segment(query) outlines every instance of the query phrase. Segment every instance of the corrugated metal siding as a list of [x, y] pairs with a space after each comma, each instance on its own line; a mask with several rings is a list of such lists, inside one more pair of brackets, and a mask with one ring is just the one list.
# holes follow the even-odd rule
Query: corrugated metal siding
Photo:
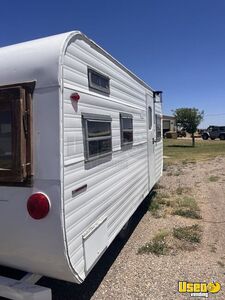
[[[92, 224], [101, 216], [107, 216], [108, 228], [108, 245], [112, 241], [129, 217], [148, 193], [147, 146], [146, 123], [146, 103], [145, 88], [138, 83], [106, 57], [99, 53], [82, 40], [77, 40], [68, 46], [64, 60], [63, 76], [64, 88], [63, 92], [64, 110], [64, 191], [65, 213], [65, 228], [70, 262], [80, 277], [84, 277], [84, 263], [82, 243], [82, 235], [87, 229]], [[81, 116], [83, 112], [90, 113], [108, 115], [112, 116], [112, 139], [113, 151], [112, 160], [90, 169], [85, 169]], [[110, 77], [110, 97], [88, 91], [87, 65]], [[121, 151], [120, 142], [120, 133], [119, 112], [126, 112], [133, 115], [134, 135], [134, 142], [132, 150]], [[81, 97], [77, 108], [71, 105], [70, 95], [74, 90], [79, 92]], [[73, 198], [71, 192], [83, 184], [87, 184], [87, 190]]]

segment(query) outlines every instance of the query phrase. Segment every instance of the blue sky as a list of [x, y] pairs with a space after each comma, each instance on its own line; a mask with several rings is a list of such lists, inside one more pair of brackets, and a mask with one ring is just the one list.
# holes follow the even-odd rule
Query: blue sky
[[117, 59], [155, 89], [163, 91], [164, 113], [170, 114], [172, 109], [180, 107], [195, 107], [205, 111], [205, 120], [201, 126], [205, 127], [210, 124], [225, 124], [225, 0], [141, 0], [137, 1], [119, 0], [110, 1], [96, 0], [89, 0], [33, 1], [27, 0], [17, 1], [1, 0], [0, 35], [0, 46], [3, 46], [28, 40], [72, 30], [80, 30], [99, 44]]

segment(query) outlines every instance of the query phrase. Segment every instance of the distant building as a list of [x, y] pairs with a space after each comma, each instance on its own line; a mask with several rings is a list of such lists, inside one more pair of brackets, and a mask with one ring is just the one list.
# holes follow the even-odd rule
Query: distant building
[[174, 116], [163, 115], [163, 135], [167, 132], [169, 131], [174, 132], [178, 131], [177, 130], [176, 121]]

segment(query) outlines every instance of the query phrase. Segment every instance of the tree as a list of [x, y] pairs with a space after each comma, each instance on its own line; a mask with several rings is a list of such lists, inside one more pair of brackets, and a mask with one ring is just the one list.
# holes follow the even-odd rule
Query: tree
[[204, 111], [200, 111], [196, 108], [177, 108], [173, 113], [176, 120], [177, 125], [181, 127], [189, 133], [191, 134], [192, 140], [192, 145], [194, 148], [195, 144], [195, 140], [194, 133], [196, 132], [197, 128], [203, 119], [204, 115]]

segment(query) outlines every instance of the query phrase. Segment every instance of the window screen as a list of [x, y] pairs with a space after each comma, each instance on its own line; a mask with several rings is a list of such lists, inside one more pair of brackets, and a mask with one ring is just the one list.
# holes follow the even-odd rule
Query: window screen
[[102, 115], [84, 114], [83, 113], [82, 118], [84, 137], [84, 146], [85, 160], [87, 161], [101, 157], [111, 153], [112, 151], [112, 147], [111, 124], [111, 117]]
[[121, 146], [122, 148], [127, 145], [132, 145], [133, 143], [133, 118], [131, 114], [121, 113], [120, 114], [120, 122], [121, 140]]
[[155, 115], [156, 121], [156, 140], [158, 143], [161, 139], [161, 116], [158, 114]]
[[109, 83], [110, 81], [108, 77], [96, 71], [89, 68], [88, 71], [88, 77], [89, 87], [95, 90], [97, 90], [106, 94], [109, 94], [110, 92], [110, 85]]

